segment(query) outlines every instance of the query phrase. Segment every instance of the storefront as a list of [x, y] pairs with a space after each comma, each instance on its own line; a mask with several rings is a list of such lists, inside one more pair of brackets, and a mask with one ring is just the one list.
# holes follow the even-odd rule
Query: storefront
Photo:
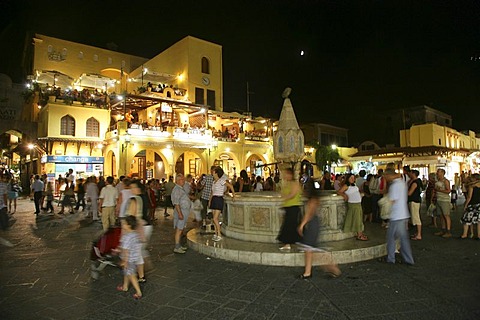
[[41, 157], [42, 172], [46, 173], [49, 178], [57, 179], [60, 174], [63, 178], [70, 169], [72, 169], [77, 179], [80, 178], [86, 178], [90, 176], [99, 176], [103, 175], [104, 167], [104, 157], [84, 156], [58, 156], [50, 155]]

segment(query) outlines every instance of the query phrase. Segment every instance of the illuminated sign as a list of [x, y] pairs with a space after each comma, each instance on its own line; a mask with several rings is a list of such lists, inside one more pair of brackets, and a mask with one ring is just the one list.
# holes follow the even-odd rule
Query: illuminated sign
[[41, 163], [69, 163], [76, 164], [74, 163], [97, 164], [103, 164], [104, 162], [104, 157], [82, 156], [60, 156], [51, 155], [47, 156], [43, 156], [41, 159]]

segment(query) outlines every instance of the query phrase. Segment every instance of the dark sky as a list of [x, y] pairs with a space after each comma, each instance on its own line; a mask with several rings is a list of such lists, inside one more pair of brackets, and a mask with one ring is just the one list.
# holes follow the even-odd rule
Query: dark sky
[[[293, 89], [291, 99], [300, 122], [320, 121], [348, 128], [362, 122], [368, 125], [369, 114], [379, 110], [410, 107], [425, 104], [451, 114], [454, 127], [459, 130], [470, 129], [480, 133], [479, 108], [480, 98], [480, 1], [407, 1], [373, 1], [316, 1], [312, 0], [280, 1], [143, 1], [82, 1], [68, 0], [26, 1], [0, 0], [0, 21], [2, 46], [6, 38], [12, 49], [1, 52], [0, 72], [16, 73], [10, 69], [17, 64], [18, 54], [12, 55], [16, 48], [22, 48], [25, 31], [36, 32], [77, 42], [103, 47], [110, 42], [117, 44], [119, 51], [151, 58], [188, 34], [223, 45], [224, 75], [224, 110], [246, 110], [246, 81], [251, 89], [250, 107], [254, 114], [278, 117], [282, 106], [281, 92], [289, 85]], [[478, 54], [479, 61], [470, 60]]]

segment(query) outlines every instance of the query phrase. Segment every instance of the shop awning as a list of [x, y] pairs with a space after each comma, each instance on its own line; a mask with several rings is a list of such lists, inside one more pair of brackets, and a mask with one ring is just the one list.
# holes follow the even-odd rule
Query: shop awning
[[78, 85], [83, 87], [87, 87], [104, 90], [111, 88], [115, 86], [116, 80], [99, 74], [89, 74], [83, 73], [75, 83], [75, 85]]
[[407, 157], [424, 156], [441, 156], [455, 154], [467, 155], [471, 153], [471, 151], [467, 149], [454, 149], [445, 147], [437, 146], [424, 146], [422, 147], [401, 147], [389, 148], [374, 150], [370, 150], [360, 151], [354, 154], [350, 155], [350, 158], [364, 158], [373, 157], [377, 158], [381, 157], [383, 158], [396, 157], [409, 156]]
[[37, 71], [36, 74], [37, 75], [36, 79], [35, 79], [37, 83], [45, 84], [58, 87], [65, 88], [72, 86], [74, 79], [71, 77], [67, 75], [57, 71], [53, 70], [45, 70], [41, 71]]

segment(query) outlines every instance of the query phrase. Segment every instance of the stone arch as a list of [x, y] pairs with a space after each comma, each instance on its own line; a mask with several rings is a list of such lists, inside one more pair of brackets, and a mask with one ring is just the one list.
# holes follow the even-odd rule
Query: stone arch
[[202, 154], [198, 152], [194, 149], [188, 149], [181, 153], [175, 160], [174, 169], [174, 173], [181, 173], [185, 175], [190, 174], [194, 176], [199, 176], [203, 173], [208, 172], [205, 160]]
[[129, 174], [140, 179], [148, 180], [151, 179], [156, 179], [167, 178], [168, 166], [169, 164], [166, 157], [160, 152], [156, 150], [149, 148], [143, 148], [140, 150], [136, 151], [128, 165], [128, 170]]
[[220, 153], [219, 152], [218, 158], [214, 160], [214, 164], [217, 165], [221, 166], [225, 173], [231, 178], [235, 175], [238, 176], [240, 171], [243, 169], [239, 160], [235, 153], [231, 152], [224, 151]]
[[104, 175], [107, 176], [111, 176], [116, 177], [117, 175], [117, 159], [114, 151], [113, 150], [109, 150], [106, 155], [104, 163]]
[[265, 158], [262, 155], [254, 153], [249, 156], [246, 161], [245, 166], [246, 169], [249, 174], [262, 175], [263, 175], [264, 170], [262, 166], [262, 168], [256, 168], [256, 166], [260, 161], [263, 165], [267, 163]]

